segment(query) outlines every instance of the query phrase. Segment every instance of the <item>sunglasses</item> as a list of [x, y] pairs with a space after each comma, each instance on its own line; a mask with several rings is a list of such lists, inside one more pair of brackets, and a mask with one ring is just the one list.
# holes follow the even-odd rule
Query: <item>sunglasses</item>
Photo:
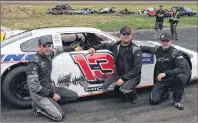
[[165, 40], [161, 40], [161, 42], [169, 42], [171, 40], [166, 39]]
[[122, 33], [122, 35], [128, 35], [128, 36], [132, 34], [130, 33]]

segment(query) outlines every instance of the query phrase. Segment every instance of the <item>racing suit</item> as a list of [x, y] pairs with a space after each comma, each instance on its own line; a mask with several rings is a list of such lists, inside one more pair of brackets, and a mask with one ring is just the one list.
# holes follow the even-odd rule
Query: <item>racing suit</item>
[[180, 19], [180, 15], [179, 12], [173, 13], [172, 11], [171, 14], [169, 21], [170, 25], [171, 37], [173, 40], [175, 36], [176, 41], [178, 39], [177, 26], [178, 23]]
[[26, 67], [27, 82], [29, 90], [33, 104], [33, 110], [35, 110], [35, 113], [38, 112], [42, 114], [47, 116], [53, 120], [57, 121], [61, 121], [64, 117], [65, 115], [63, 111], [57, 102], [53, 99], [52, 100], [54, 93], [59, 94], [61, 98], [58, 102], [63, 103], [70, 100], [76, 100], [78, 97], [77, 93], [65, 88], [61, 87], [55, 87], [51, 79], [52, 63], [52, 59], [56, 56], [63, 52], [75, 51], [74, 50], [74, 49], [69, 47], [65, 47], [61, 49], [53, 49], [50, 55], [48, 56], [43, 55], [37, 52], [33, 57], [28, 63]]
[[[156, 82], [151, 92], [150, 100], [150, 104], [154, 104], [152, 105], [158, 104], [165, 99], [168, 98], [168, 89], [171, 88], [173, 89], [173, 98], [175, 102], [180, 102], [182, 98], [184, 91], [184, 87], [185, 83], [189, 80], [190, 74], [190, 68], [185, 58], [183, 57], [181, 52], [172, 46], [165, 50], [163, 50], [161, 46], [151, 47], [145, 46], [141, 46], [142, 52], [151, 53], [156, 55], [156, 62], [155, 69], [154, 78]], [[155, 78], [161, 73], [165, 73], [167, 75], [159, 81]]]
[[[142, 58], [142, 52], [140, 48], [135, 44], [131, 42], [129, 46], [124, 47], [121, 45], [121, 41], [119, 41], [113, 44], [105, 43], [97, 45], [96, 44], [93, 48], [96, 50], [103, 49], [107, 49], [113, 52], [114, 61], [116, 70], [116, 73], [113, 73], [112, 76], [105, 81], [102, 86], [103, 91], [105, 92], [109, 90], [109, 88], [114, 87], [114, 88], [118, 93], [119, 97], [126, 99], [126, 98], [132, 101], [136, 98], [136, 88], [135, 88], [139, 83], [141, 78]], [[116, 83], [119, 79], [121, 79], [125, 82], [121, 86], [117, 86]]]

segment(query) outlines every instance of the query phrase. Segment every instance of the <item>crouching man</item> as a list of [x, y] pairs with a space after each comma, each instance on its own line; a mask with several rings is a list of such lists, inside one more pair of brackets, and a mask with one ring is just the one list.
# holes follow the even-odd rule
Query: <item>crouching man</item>
[[156, 83], [153, 88], [151, 94], [149, 101], [150, 99], [150, 104], [154, 105], [158, 104], [164, 100], [165, 99], [169, 98], [169, 88], [173, 88], [173, 105], [180, 110], [184, 110], [184, 106], [181, 102], [184, 91], [184, 84], [188, 81], [190, 73], [190, 69], [184, 57], [183, 57], [181, 52], [172, 46], [171, 45], [172, 42], [171, 37], [168, 33], [163, 33], [160, 37], [160, 42], [161, 46], [151, 47], [145, 46], [141, 46], [142, 52], [144, 52], [151, 53], [156, 55]]
[[44, 36], [39, 39], [39, 42], [38, 51], [28, 63], [26, 67], [27, 82], [32, 101], [33, 112], [36, 116], [39, 113], [44, 115], [55, 121], [61, 121], [64, 117], [65, 115], [62, 109], [58, 103], [63, 103], [70, 100], [77, 100], [78, 96], [78, 94], [77, 93], [65, 88], [61, 87], [56, 87], [51, 83], [53, 83], [51, 79], [52, 63], [52, 59], [56, 56], [63, 52], [76, 51], [80, 50], [80, 48], [77, 48], [63, 47], [63, 49], [57, 49], [53, 51], [52, 52], [51, 46], [52, 48], [52, 41], [51, 37], [47, 36]]
[[132, 32], [130, 27], [126, 26], [125, 26], [120, 29], [120, 41], [117, 42], [113, 44], [104, 43], [102, 44], [96, 45], [89, 49], [89, 51], [92, 55], [96, 50], [103, 49], [107, 49], [113, 52], [114, 61], [117, 73], [113, 73], [111, 77], [104, 82], [102, 86], [103, 91], [106, 92], [109, 90], [108, 87], [111, 86], [116, 90], [118, 96], [125, 100], [129, 100], [133, 103], [137, 103], [136, 87], [139, 84], [141, 76], [142, 60], [142, 52], [140, 48], [135, 44], [132, 41]]

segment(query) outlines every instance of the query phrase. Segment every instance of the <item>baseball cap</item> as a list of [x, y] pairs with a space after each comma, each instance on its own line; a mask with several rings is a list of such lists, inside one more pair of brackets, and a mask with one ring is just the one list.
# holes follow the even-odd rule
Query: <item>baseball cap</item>
[[121, 35], [123, 33], [129, 32], [127, 33], [132, 33], [131, 27], [127, 26], [123, 26], [120, 30]]
[[160, 40], [163, 41], [167, 41], [171, 40], [171, 37], [169, 33], [162, 33], [160, 36]]
[[39, 45], [41, 44], [44, 45], [42, 44], [47, 44], [48, 43], [53, 44], [52, 39], [52, 37], [50, 36], [43, 36], [39, 38], [39, 42], [38, 40]]

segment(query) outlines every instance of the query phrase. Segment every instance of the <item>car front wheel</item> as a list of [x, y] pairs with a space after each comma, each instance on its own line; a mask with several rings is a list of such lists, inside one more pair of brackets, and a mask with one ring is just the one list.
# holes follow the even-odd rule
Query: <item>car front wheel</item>
[[27, 108], [31, 107], [31, 99], [30, 97], [28, 88], [26, 78], [25, 66], [21, 66], [16, 68], [15, 68], [10, 71], [5, 77], [2, 86], [2, 92], [5, 99], [8, 103], [12, 106], [16, 108]]

